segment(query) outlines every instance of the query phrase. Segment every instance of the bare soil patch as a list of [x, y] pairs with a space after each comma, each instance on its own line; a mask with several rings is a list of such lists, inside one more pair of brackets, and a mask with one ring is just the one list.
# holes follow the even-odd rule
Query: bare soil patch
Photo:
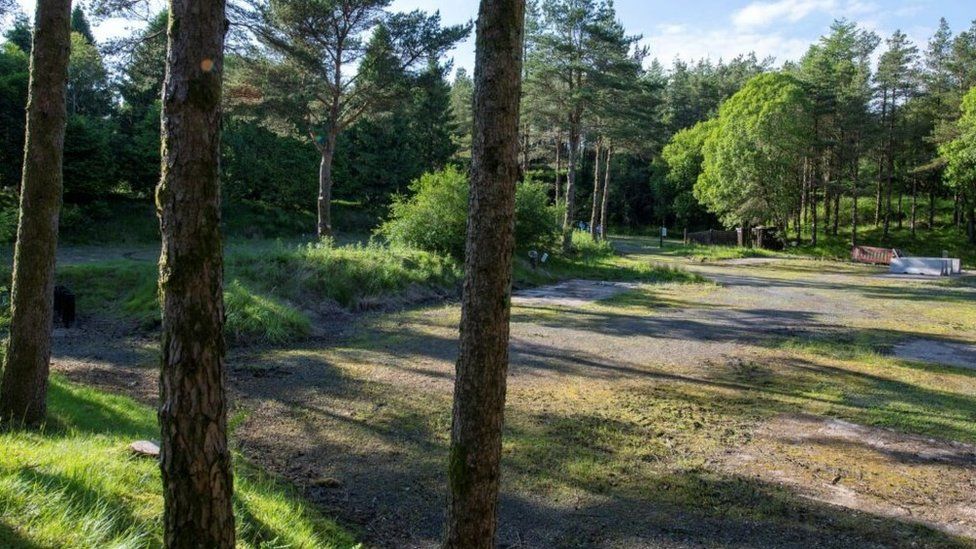
[[970, 369], [976, 369], [976, 345], [928, 339], [912, 339], [896, 345], [893, 350], [895, 356], [899, 358], [953, 366]]
[[513, 296], [513, 302], [517, 304], [539, 304], [558, 305], [572, 307], [588, 304], [606, 299], [618, 294], [639, 287], [638, 283], [596, 281], [590, 280], [570, 280], [556, 284], [516, 291]]
[[915, 436], [834, 419], [802, 415], [784, 415], [771, 420], [758, 429], [747, 446], [729, 454], [724, 463], [725, 469], [790, 486], [807, 498], [871, 514], [915, 522], [955, 535], [976, 538], [976, 446]]

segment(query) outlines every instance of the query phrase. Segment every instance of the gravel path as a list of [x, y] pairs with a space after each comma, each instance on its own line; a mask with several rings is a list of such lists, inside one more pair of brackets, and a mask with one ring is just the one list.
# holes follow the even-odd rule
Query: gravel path
[[[955, 345], [976, 335], [976, 325], [944, 325], [918, 311], [946, 300], [976, 299], [976, 289], [878, 279], [875, 271], [817, 261], [768, 261], [686, 265], [714, 281], [714, 286], [638, 285], [576, 281], [520, 293], [514, 299], [508, 417], [511, 442], [526, 437], [545, 447], [556, 433], [569, 438], [571, 448], [597, 446], [613, 467], [607, 484], [595, 486], [580, 481], [579, 462], [547, 466], [548, 481], [530, 464], [517, 459], [527, 448], [506, 446], [499, 537], [505, 547], [800, 547], [880, 547], [910, 543], [916, 534], [911, 517], [884, 509], [884, 498], [828, 497], [841, 489], [813, 489], [822, 474], [810, 476], [801, 458], [779, 467], [790, 446], [779, 440], [783, 430], [806, 424], [810, 434], [796, 433], [796, 441], [831, 435], [846, 445], [863, 431], [846, 424], [843, 434], [828, 419], [778, 420], [754, 425], [748, 421], [717, 427], [710, 447], [682, 447], [680, 441], [653, 439], [656, 418], [637, 423], [650, 434], [633, 448], [599, 448], [601, 428], [615, 435], [638, 427], [619, 418], [652, 409], [656, 402], [704, 386], [724, 394], [762, 385], [769, 361], [783, 341], [842, 343], [863, 332], [893, 343], [916, 340]], [[248, 411], [236, 434], [241, 451], [251, 460], [297, 485], [318, 506], [361, 532], [368, 544], [389, 547], [434, 547], [440, 537], [458, 315], [455, 304], [402, 313], [363, 315], [346, 323], [344, 334], [286, 349], [236, 349], [229, 358], [235, 406]], [[112, 344], [98, 347], [82, 322], [82, 330], [57, 337], [55, 365], [72, 378], [131, 393], [151, 402], [156, 384], [153, 343], [122, 328]], [[667, 482], [649, 498], [639, 487], [614, 484], [613, 477], [655, 479], [637, 475], [646, 468], [676, 482], [700, 483], [702, 492], [717, 491], [716, 508], [731, 509], [731, 516], [715, 515], [668, 498]], [[964, 517], [974, 508], [945, 497], [938, 503], [956, 514], [916, 508], [924, 523], [936, 529], [952, 520], [964, 521], [943, 531], [966, 534], [976, 530]], [[972, 482], [976, 464], [964, 451], [942, 476], [955, 482]], [[880, 444], [924, 453], [946, 447], [872, 432]], [[643, 445], [661, 446], [665, 463], [624, 459]], [[771, 519], [759, 522], [747, 517], [749, 508], [779, 501]], [[676, 420], [708, 409], [710, 402], [679, 401]], [[864, 513], [868, 534], [852, 526], [852, 511]], [[754, 441], [734, 450], [724, 437]], [[957, 541], [935, 537], [940, 545], [955, 546]], [[783, 486], [797, 493], [784, 502]], [[568, 433], [556, 429], [571, 417]]]

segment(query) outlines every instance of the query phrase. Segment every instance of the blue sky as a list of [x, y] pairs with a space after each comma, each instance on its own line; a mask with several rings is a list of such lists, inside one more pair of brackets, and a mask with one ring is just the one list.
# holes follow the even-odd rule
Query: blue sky
[[[843, 17], [854, 20], [885, 37], [900, 28], [922, 46], [933, 32], [940, 16], [945, 16], [956, 33], [966, 29], [976, 17], [976, 0], [688, 0], [681, 2], [673, 0], [615, 0], [618, 17], [630, 33], [642, 34], [654, 57], [668, 65], [677, 57], [687, 60], [706, 58], [716, 60], [754, 51], [761, 57], [773, 56], [780, 62], [798, 58], [810, 44], [826, 31], [832, 20]], [[478, 0], [392, 0], [394, 10], [439, 10], [445, 23], [460, 23], [475, 19], [477, 12]], [[474, 68], [474, 36], [450, 53], [457, 67]], [[102, 39], [128, 32], [136, 23], [115, 20], [96, 25], [95, 36]], [[33, 13], [34, 0], [19, 0], [26, 13]]]
[[[844, 17], [854, 20], [884, 37], [899, 28], [923, 46], [936, 27], [940, 16], [945, 16], [956, 34], [966, 29], [976, 17], [976, 0], [769, 0], [755, 1], [689, 0], [682, 2], [671, 0], [615, 0], [618, 17], [629, 32], [643, 35], [654, 56], [668, 66], [674, 58], [691, 59], [708, 58], [716, 60], [754, 51], [761, 57], [772, 55], [780, 62], [798, 58], [812, 42], [824, 33], [834, 19]], [[478, 3], [474, 0], [394, 0], [394, 9], [405, 10], [414, 9], [439, 10], [445, 23], [465, 22], [476, 17]], [[474, 67], [473, 37], [452, 52], [456, 66]]]

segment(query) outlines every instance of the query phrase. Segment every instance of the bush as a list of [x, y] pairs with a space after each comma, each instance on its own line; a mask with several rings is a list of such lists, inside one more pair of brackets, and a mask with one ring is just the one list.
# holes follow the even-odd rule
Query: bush
[[[376, 232], [393, 243], [448, 255], [459, 259], [464, 257], [468, 201], [468, 178], [452, 166], [438, 172], [425, 174], [410, 184], [411, 196], [396, 196], [391, 206], [389, 217]], [[521, 249], [550, 246], [554, 241], [558, 232], [556, 208], [548, 205], [547, 189], [544, 184], [527, 181], [517, 185], [516, 193], [516, 246]]]

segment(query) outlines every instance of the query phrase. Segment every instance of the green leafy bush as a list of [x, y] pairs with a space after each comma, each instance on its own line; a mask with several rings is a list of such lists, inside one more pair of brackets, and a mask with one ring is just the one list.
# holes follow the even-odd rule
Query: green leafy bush
[[[377, 232], [394, 244], [408, 246], [460, 258], [464, 256], [469, 187], [467, 176], [451, 166], [439, 172], [425, 174], [410, 185], [411, 195], [394, 197], [388, 220], [381, 225]], [[518, 184], [516, 191], [516, 246], [521, 249], [536, 247], [547, 247], [553, 243], [557, 234], [557, 212], [548, 202], [547, 190], [544, 184], [528, 181]]]

